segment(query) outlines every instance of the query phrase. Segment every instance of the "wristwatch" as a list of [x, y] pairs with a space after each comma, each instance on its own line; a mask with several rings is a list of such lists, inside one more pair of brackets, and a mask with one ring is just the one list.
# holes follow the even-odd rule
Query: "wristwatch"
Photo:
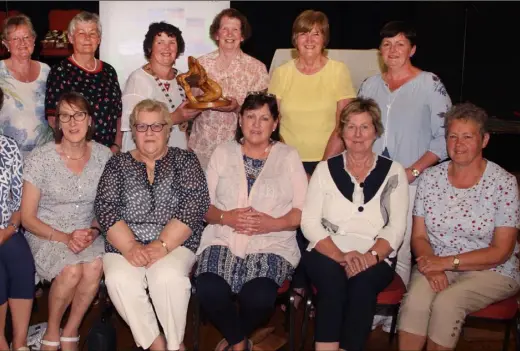
[[420, 174], [420, 171], [415, 168], [411, 168], [411, 172], [413, 176], [417, 178]]
[[369, 252], [374, 256], [375, 256], [377, 263], [379, 263], [380, 259], [379, 260], [379, 256], [377, 252], [378, 251], [372, 250]]
[[459, 256], [455, 256], [453, 260], [452, 267], [453, 265], [453, 270], [458, 270], [459, 264], [460, 266], [460, 261], [458, 257]]

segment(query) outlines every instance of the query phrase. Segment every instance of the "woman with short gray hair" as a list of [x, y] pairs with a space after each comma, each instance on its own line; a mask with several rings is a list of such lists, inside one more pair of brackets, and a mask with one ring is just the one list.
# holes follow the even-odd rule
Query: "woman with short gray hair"
[[45, 99], [45, 111], [50, 125], [54, 127], [56, 116], [56, 104], [61, 94], [66, 92], [75, 91], [85, 96], [90, 102], [94, 110], [93, 117], [96, 127], [94, 137], [95, 141], [111, 148], [112, 152], [119, 152], [122, 141], [122, 135], [120, 129], [122, 111], [121, 92], [116, 71], [111, 65], [96, 58], [95, 54], [101, 40], [102, 29], [98, 15], [87, 12], [81, 12], [73, 18], [69, 24], [68, 38], [73, 47], [73, 54], [62, 61], [51, 69], [47, 82], [47, 87]]

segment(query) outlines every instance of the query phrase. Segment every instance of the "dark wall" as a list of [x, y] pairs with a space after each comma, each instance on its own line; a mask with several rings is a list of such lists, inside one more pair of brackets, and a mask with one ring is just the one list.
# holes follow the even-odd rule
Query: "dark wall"
[[[231, 6], [244, 13], [252, 25], [254, 35], [244, 45], [244, 51], [261, 60], [269, 67], [276, 48], [291, 48], [291, 29], [293, 21], [301, 11], [311, 8], [325, 12], [329, 18], [331, 26], [330, 49], [370, 49], [379, 47], [379, 31], [386, 22], [392, 20], [406, 20], [415, 24], [419, 36], [417, 52], [412, 61], [421, 69], [433, 72], [440, 76], [454, 102], [470, 100], [484, 107], [493, 115], [506, 119], [514, 119], [513, 111], [520, 111], [519, 91], [520, 71], [515, 54], [520, 28], [516, 23], [520, 8], [520, 2], [366, 2], [330, 1], [296, 2], [282, 1], [231, 1]], [[33, 21], [40, 41], [48, 30], [48, 14], [51, 9], [81, 9], [98, 13], [99, 1], [3, 1], [2, 10], [15, 9], [27, 14]], [[39, 50], [39, 41], [35, 51]]]

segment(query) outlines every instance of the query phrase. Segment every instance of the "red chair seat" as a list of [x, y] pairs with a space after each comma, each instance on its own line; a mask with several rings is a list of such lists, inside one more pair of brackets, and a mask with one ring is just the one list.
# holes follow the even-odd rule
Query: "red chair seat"
[[289, 290], [290, 286], [290, 282], [289, 280], [285, 280], [282, 285], [283, 286], [280, 286], [278, 290], [278, 294], [283, 294]]
[[383, 291], [378, 294], [377, 300], [377, 304], [382, 305], [392, 305], [399, 304], [401, 301], [403, 296], [406, 292], [406, 288], [402, 280], [398, 274], [394, 274], [394, 278], [390, 284]]
[[485, 308], [470, 314], [469, 316], [472, 317], [501, 320], [506, 320], [514, 318], [517, 312], [518, 308], [517, 300], [516, 296], [512, 296], [512, 297], [496, 303], [490, 305]]

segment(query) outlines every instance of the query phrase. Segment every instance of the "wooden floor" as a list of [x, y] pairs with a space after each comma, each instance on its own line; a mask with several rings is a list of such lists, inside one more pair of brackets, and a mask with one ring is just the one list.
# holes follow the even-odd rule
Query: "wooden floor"
[[[456, 350], [461, 351], [497, 351], [502, 350], [503, 326], [492, 323], [468, 324], [465, 328]], [[117, 331], [117, 350], [136, 350], [130, 330], [114, 310], [111, 320]], [[395, 340], [391, 346], [388, 341], [388, 334], [378, 328], [372, 332], [366, 351], [383, 351], [397, 350], [397, 344]], [[212, 351], [222, 337], [215, 328], [208, 324], [202, 324], [200, 332], [200, 351]], [[87, 350], [88, 346], [85, 341], [90, 327], [99, 319], [101, 310], [100, 305], [96, 305], [91, 308], [86, 317], [80, 331], [81, 338], [80, 345], [80, 350]], [[43, 296], [37, 300], [37, 309], [32, 315], [31, 325], [46, 321], [47, 313], [47, 298], [48, 288], [45, 288]], [[268, 325], [276, 328], [273, 334], [287, 340], [287, 336], [284, 330], [284, 314], [278, 306]], [[193, 307], [190, 303], [185, 341], [188, 350], [192, 350], [193, 340], [192, 315]], [[296, 346], [300, 344], [300, 330], [303, 313], [300, 308], [296, 315]], [[306, 344], [305, 350], [312, 350], [312, 322]], [[275, 351], [270, 347], [262, 347], [262, 343], [254, 346], [254, 351]], [[515, 350], [515, 333], [512, 329], [509, 351]], [[269, 340], [265, 340], [264, 344], [269, 344]], [[286, 344], [282, 349], [288, 349]]]

